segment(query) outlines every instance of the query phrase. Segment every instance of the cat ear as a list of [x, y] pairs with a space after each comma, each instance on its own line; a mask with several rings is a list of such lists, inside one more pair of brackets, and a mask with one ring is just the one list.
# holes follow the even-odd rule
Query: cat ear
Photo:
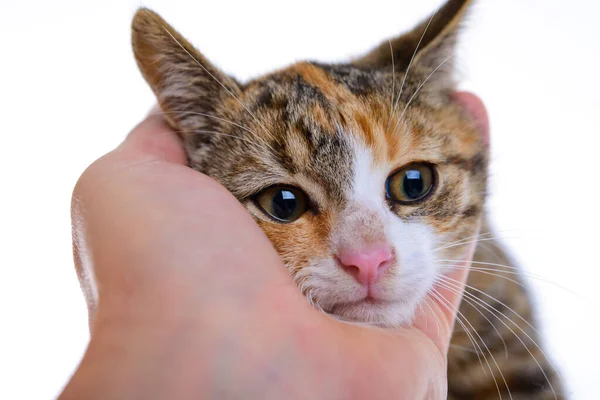
[[171, 126], [182, 133], [184, 137], [189, 136], [195, 131], [210, 128], [212, 121], [209, 116], [216, 114], [221, 100], [240, 92], [239, 85], [213, 65], [184, 38], [163, 20], [159, 15], [148, 9], [140, 8], [135, 15], [132, 24], [132, 45], [136, 61], [145, 79], [151, 87], [157, 98], [159, 105], [165, 113], [165, 117]]
[[429, 90], [437, 90], [452, 89], [454, 85], [453, 76], [454, 70], [453, 55], [460, 26], [469, 7], [473, 2], [472, 0], [448, 0], [443, 6], [430, 17], [425, 19], [412, 30], [390, 41], [386, 41], [366, 55], [354, 61], [354, 64], [360, 67], [377, 69], [390, 68], [394, 65], [396, 72], [405, 73], [410, 66], [407, 78], [422, 82], [429, 77]]

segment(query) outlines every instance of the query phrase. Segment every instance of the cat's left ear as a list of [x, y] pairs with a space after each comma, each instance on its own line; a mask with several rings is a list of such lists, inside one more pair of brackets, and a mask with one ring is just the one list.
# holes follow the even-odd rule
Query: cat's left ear
[[427, 84], [422, 86], [421, 92], [447, 92], [453, 90], [455, 86], [454, 75], [454, 53], [458, 34], [462, 23], [469, 8], [474, 0], [448, 0], [441, 8], [410, 31], [380, 45], [369, 53], [353, 62], [357, 66], [365, 68], [382, 69], [391, 68], [393, 64], [397, 73], [406, 73], [408, 68], [407, 83], [418, 85], [428, 78]]

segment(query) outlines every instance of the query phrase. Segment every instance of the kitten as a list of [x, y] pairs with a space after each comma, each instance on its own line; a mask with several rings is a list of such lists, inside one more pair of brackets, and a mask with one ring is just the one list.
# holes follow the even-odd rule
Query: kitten
[[470, 243], [479, 242], [448, 360], [450, 399], [546, 399], [563, 398], [556, 372], [537, 344], [531, 302], [519, 278], [505, 252], [494, 244], [484, 214], [489, 152], [484, 108], [473, 95], [455, 93], [453, 57], [459, 27], [472, 1], [449, 0], [432, 16], [407, 33], [346, 64], [300, 63], [243, 84], [221, 72], [157, 14], [141, 8], [133, 19], [133, 49], [140, 69], [152, 88], [169, 124], [182, 135], [191, 167], [216, 179], [244, 204], [271, 241], [303, 293], [314, 306], [342, 320], [393, 327], [411, 322], [427, 292], [435, 294], [435, 285], [456, 291], [457, 283], [446, 274], [456, 269]]

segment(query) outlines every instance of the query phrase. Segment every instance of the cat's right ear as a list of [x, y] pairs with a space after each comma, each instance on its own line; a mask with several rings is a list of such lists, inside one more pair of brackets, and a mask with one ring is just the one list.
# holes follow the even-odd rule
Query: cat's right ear
[[136, 61], [145, 79], [153, 90], [169, 124], [185, 136], [193, 135], [194, 131], [210, 128], [211, 123], [210, 116], [216, 114], [220, 100], [233, 95], [239, 95], [240, 89], [239, 85], [213, 65], [184, 38], [158, 15], [149, 9], [141, 8], [135, 14], [132, 24], [132, 45]]
[[[356, 66], [376, 69], [389, 68], [393, 65], [397, 73], [407, 74], [408, 78], [416, 87], [426, 80], [429, 84], [420, 90], [420, 95], [431, 94], [436, 95], [440, 93], [453, 91], [455, 86], [454, 77], [455, 68], [452, 58], [454, 54], [459, 31], [465, 20], [468, 11], [476, 0], [446, 0], [438, 10], [409, 31], [389, 41], [384, 42], [365, 55], [353, 61]], [[411, 74], [407, 73], [410, 65]], [[409, 93], [404, 94], [410, 97]]]

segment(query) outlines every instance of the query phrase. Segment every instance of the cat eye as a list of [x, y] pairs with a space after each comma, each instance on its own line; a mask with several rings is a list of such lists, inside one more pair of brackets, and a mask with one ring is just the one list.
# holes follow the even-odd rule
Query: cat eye
[[293, 187], [283, 186], [273, 186], [262, 191], [256, 196], [255, 201], [260, 208], [271, 217], [280, 222], [292, 222], [299, 218], [308, 208], [308, 202], [307, 197], [302, 190]]
[[406, 166], [397, 171], [388, 178], [386, 182], [386, 194], [389, 199], [396, 202], [406, 204], [413, 203], [424, 199], [431, 193], [435, 182], [435, 172], [432, 164], [422, 163], [414, 163]]

